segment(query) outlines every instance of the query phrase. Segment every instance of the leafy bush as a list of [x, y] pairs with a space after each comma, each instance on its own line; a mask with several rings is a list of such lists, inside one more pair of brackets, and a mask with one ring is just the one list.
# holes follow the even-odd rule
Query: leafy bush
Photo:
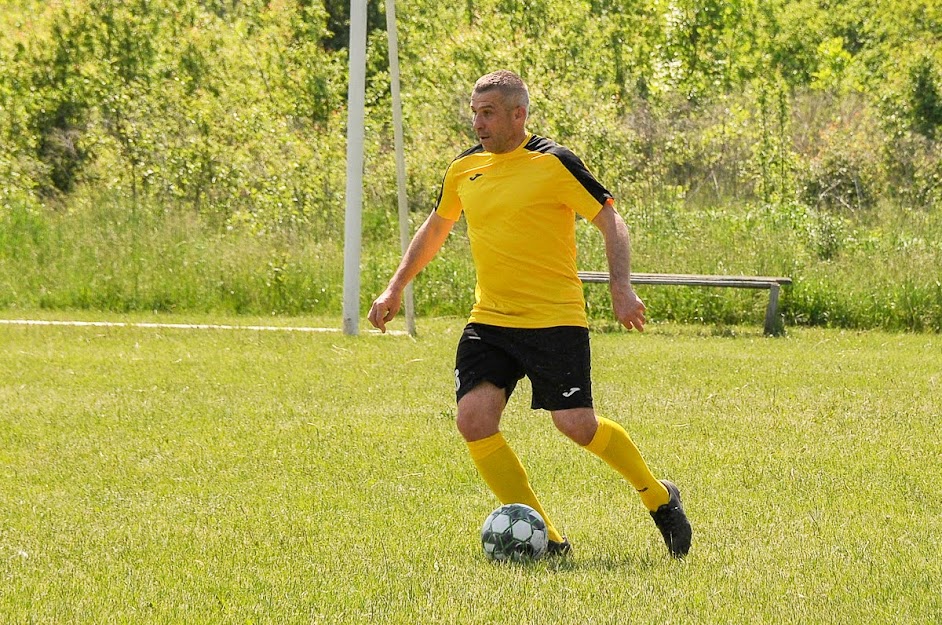
[[[522, 73], [532, 88], [531, 131], [556, 138], [576, 151], [612, 190], [634, 231], [636, 269], [645, 271], [785, 273], [797, 280], [782, 300], [791, 322], [936, 328], [932, 275], [940, 274], [940, 249], [927, 244], [906, 249], [911, 266], [886, 261], [898, 254], [893, 237], [942, 240], [937, 216], [942, 205], [940, 9], [924, 0], [856, 1], [825, 7], [811, 0], [660, 2], [473, 0], [457, 4], [415, 0], [398, 7], [403, 104], [413, 226], [434, 207], [442, 174], [453, 156], [476, 142], [466, 115], [470, 85], [482, 73], [504, 66]], [[6, 287], [2, 305], [133, 309], [216, 309], [243, 312], [327, 312], [339, 299], [345, 179], [346, 4], [305, 0], [218, 2], [179, 0], [71, 0], [59, 3], [17, 0], [0, 17], [0, 274]], [[385, 36], [379, 2], [369, 3], [363, 304], [381, 287], [398, 260], [397, 209]], [[653, 318], [716, 319], [728, 324], [761, 313], [761, 297], [696, 289], [650, 289]], [[438, 261], [419, 278], [420, 310], [433, 314], [463, 314], [474, 277], [459, 230]], [[591, 225], [579, 225], [584, 267], [604, 268], [604, 253]], [[605, 289], [587, 289], [592, 315], [606, 315]], [[875, 309], [875, 288], [895, 307]]]

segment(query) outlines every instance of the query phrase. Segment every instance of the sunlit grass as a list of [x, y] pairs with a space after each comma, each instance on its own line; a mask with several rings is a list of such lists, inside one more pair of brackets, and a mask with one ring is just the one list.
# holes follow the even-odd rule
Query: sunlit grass
[[[571, 623], [934, 622], [942, 618], [942, 570], [935, 547], [942, 517], [939, 406], [942, 388], [942, 350], [937, 337], [794, 329], [786, 339], [762, 339], [760, 327], [704, 328], [654, 324], [646, 334], [592, 334], [598, 411], [625, 424], [657, 473], [679, 483], [696, 533], [692, 554], [683, 564], [670, 560], [647, 514], [621, 479], [595, 458], [563, 440], [543, 413], [528, 410], [526, 383], [511, 403], [503, 426], [548, 508], [577, 548], [571, 559], [520, 566], [491, 566], [480, 551], [477, 532], [495, 503], [477, 476], [453, 424], [452, 353], [463, 319], [419, 319], [419, 337], [231, 331], [0, 326], [0, 622], [374, 623]], [[340, 327], [335, 318], [297, 318], [298, 324]], [[243, 318], [212, 318], [213, 323], [243, 324]], [[128, 320], [171, 320], [175, 317], [142, 315]]]

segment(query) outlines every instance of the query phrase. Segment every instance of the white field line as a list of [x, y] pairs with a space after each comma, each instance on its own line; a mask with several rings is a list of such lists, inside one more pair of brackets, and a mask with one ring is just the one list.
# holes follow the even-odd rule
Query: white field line
[[[51, 320], [0, 319], [0, 325], [54, 326], [91, 327], [109, 327], [122, 328], [126, 327], [156, 329], [211, 330], [276, 331], [310, 333], [334, 333], [341, 332], [340, 328], [280, 326], [240, 325], [163, 323], [137, 322], [139, 323], [96, 321], [73, 321]], [[398, 336], [408, 334], [403, 331], [392, 331], [388, 330], [386, 334]], [[371, 334], [379, 334], [378, 330], [370, 330]]]

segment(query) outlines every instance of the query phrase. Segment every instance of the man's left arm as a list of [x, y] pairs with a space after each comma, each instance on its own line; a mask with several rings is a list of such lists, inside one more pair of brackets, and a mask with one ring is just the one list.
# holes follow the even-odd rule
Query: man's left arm
[[630, 238], [627, 226], [622, 218], [614, 208], [613, 202], [609, 200], [591, 222], [601, 231], [604, 238], [610, 278], [609, 284], [611, 293], [614, 313], [619, 322], [629, 330], [634, 329], [642, 331], [645, 321], [645, 305], [635, 293], [631, 284], [631, 268]]

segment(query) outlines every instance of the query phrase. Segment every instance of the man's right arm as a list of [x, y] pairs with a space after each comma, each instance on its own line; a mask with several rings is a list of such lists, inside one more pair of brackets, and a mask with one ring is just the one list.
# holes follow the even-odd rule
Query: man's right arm
[[415, 234], [400, 264], [384, 292], [373, 302], [368, 318], [371, 324], [382, 331], [386, 331], [386, 323], [393, 319], [401, 307], [402, 293], [405, 288], [415, 277], [434, 257], [443, 245], [455, 222], [444, 218], [433, 211]]

